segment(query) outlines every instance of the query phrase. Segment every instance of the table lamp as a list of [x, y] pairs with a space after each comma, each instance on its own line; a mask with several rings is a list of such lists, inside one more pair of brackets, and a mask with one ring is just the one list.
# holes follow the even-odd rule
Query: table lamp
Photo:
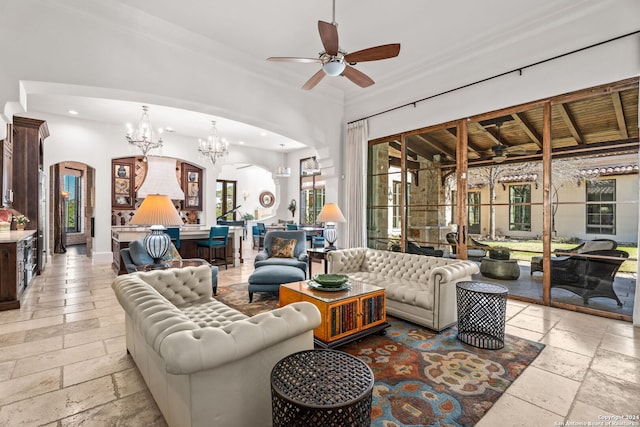
[[178, 213], [171, 200], [167, 195], [153, 194], [148, 194], [132, 218], [129, 223], [133, 225], [149, 225], [151, 232], [144, 239], [144, 247], [154, 262], [153, 268], [163, 268], [162, 259], [169, 248], [171, 243], [170, 236], [165, 233], [165, 226], [171, 226], [182, 225], [183, 222]]
[[335, 203], [326, 203], [323, 207], [317, 218], [317, 222], [324, 222], [325, 224], [324, 237], [330, 245], [326, 248], [329, 250], [333, 250], [337, 249], [334, 244], [337, 240], [337, 230], [334, 225], [339, 222], [346, 222], [346, 220], [337, 204]]

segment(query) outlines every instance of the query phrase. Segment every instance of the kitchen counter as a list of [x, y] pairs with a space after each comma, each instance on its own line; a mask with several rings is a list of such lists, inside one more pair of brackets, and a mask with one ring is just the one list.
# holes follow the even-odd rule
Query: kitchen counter
[[[111, 227], [112, 233], [112, 248], [114, 261], [113, 266], [116, 271], [122, 273], [122, 269], [120, 266], [120, 249], [128, 247], [129, 242], [143, 238], [149, 233], [149, 227], [129, 226], [116, 226]], [[183, 258], [198, 258], [202, 257], [198, 250], [196, 242], [199, 240], [204, 240], [208, 239], [210, 226], [198, 225], [185, 225], [181, 227], [180, 234], [181, 247], [179, 251]], [[233, 226], [229, 226], [229, 238], [231, 242], [230, 249], [230, 255], [234, 261], [232, 263], [234, 267], [240, 266], [242, 260], [242, 247], [243, 227]]]
[[20, 230], [22, 231], [14, 230], [7, 231], [0, 231], [0, 243], [14, 243], [24, 239], [33, 235], [36, 233], [36, 230]]

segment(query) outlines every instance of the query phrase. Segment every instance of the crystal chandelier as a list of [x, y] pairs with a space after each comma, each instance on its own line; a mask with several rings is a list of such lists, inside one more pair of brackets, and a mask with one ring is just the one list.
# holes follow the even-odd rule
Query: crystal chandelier
[[135, 130], [128, 124], [128, 131], [126, 138], [131, 146], [135, 146], [141, 150], [145, 161], [147, 160], [147, 155], [151, 150], [163, 147], [163, 142], [161, 136], [158, 137], [157, 141], [154, 141], [154, 133], [150, 123], [148, 112], [148, 106], [142, 106], [143, 113], [137, 128]]
[[216, 126], [216, 122], [212, 120], [212, 126], [211, 131], [206, 139], [199, 139], [199, 145], [198, 150], [202, 156], [208, 159], [215, 165], [216, 161], [229, 153], [229, 145], [227, 141], [222, 141], [218, 138]]
[[280, 177], [285, 178], [290, 177], [291, 173], [291, 168], [287, 167], [285, 167], [284, 162], [285, 158], [284, 151], [284, 144], [279, 144], [282, 148], [282, 164], [276, 168], [275, 175], [276, 177]]

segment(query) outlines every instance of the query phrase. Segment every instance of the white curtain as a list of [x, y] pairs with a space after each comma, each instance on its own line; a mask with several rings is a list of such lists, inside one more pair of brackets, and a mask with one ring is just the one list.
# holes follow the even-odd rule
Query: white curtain
[[345, 197], [346, 201], [347, 221], [347, 248], [366, 247], [366, 187], [365, 183], [366, 175], [366, 162], [368, 138], [368, 127], [366, 119], [351, 123], [347, 127], [347, 153], [345, 166], [346, 184]]

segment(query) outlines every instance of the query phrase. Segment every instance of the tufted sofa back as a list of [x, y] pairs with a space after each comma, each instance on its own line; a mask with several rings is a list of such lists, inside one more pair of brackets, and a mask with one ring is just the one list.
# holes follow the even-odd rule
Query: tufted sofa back
[[427, 256], [364, 248], [353, 248], [351, 249], [343, 249], [329, 252], [328, 258], [332, 273], [342, 273], [365, 272], [379, 276], [391, 277], [416, 283], [420, 287], [432, 289], [433, 281], [441, 283], [452, 280], [462, 272], [464, 276], [476, 273], [477, 267], [472, 263], [453, 259]]
[[178, 307], [202, 301], [206, 301], [210, 300], [212, 296], [211, 277], [211, 267], [207, 264], [202, 266], [182, 268], [175, 268], [164, 271], [160, 270], [136, 273], [138, 276], [156, 290], [162, 296], [174, 305]]

